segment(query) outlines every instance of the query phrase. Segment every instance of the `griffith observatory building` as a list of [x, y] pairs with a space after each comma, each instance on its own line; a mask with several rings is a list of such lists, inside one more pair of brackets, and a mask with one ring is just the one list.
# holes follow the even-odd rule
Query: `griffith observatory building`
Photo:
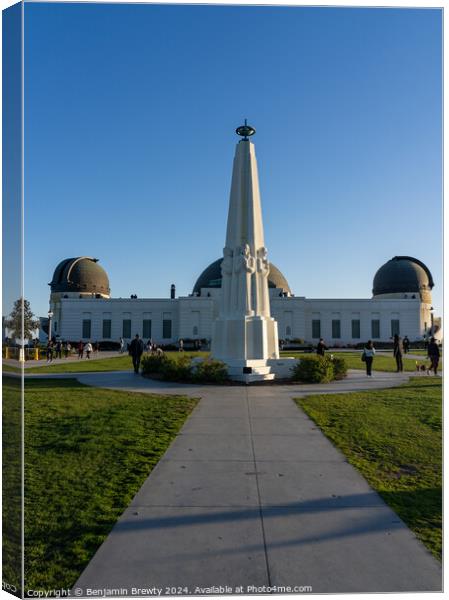
[[[223, 306], [228, 301], [222, 295], [223, 272], [228, 277], [227, 265], [222, 267], [223, 260], [241, 253], [243, 246], [231, 249], [229, 239], [236, 227], [235, 222], [252, 206], [251, 217], [245, 216], [243, 220], [253, 219], [256, 224], [256, 246], [251, 233], [246, 240], [241, 232], [235, 239], [243, 242], [250, 260], [261, 262], [262, 258], [268, 273], [265, 277], [264, 308], [252, 307], [250, 295], [243, 316], [248, 320], [263, 319], [277, 322], [277, 332], [273, 340], [302, 340], [307, 344], [316, 344], [321, 337], [331, 346], [355, 345], [371, 339], [375, 342], [389, 342], [394, 334], [407, 335], [412, 343], [433, 334], [440, 338], [441, 332], [434, 322], [431, 292], [434, 284], [430, 270], [419, 260], [410, 256], [395, 256], [380, 267], [374, 276], [371, 296], [363, 299], [312, 299], [294, 295], [281, 270], [266, 259], [266, 249], [263, 244], [263, 227], [261, 219], [257, 169], [253, 143], [246, 136], [237, 145], [232, 184], [226, 243], [224, 255], [205, 268], [193, 286], [191, 295], [176, 298], [175, 285], [171, 286], [169, 298], [116, 298], [112, 296], [108, 275], [97, 259], [86, 256], [64, 259], [56, 267], [50, 285], [51, 336], [72, 342], [79, 341], [117, 342], [122, 337], [127, 343], [138, 333], [145, 341], [151, 338], [158, 345], [176, 344], [180, 340], [206, 340], [214, 345], [214, 332], [220, 330], [218, 324], [227, 318]], [[256, 130], [246, 125], [236, 130], [239, 135], [252, 135]], [[236, 194], [241, 196], [242, 206], [236, 204]], [[258, 270], [248, 278], [258, 276]], [[231, 215], [233, 209], [237, 217]]]

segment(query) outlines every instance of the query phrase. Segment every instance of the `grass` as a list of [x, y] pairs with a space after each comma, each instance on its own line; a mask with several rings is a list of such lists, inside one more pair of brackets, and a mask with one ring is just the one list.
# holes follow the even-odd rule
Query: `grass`
[[407, 524], [437, 558], [441, 558], [442, 466], [442, 389], [441, 380], [437, 378], [412, 378], [409, 383], [399, 387], [375, 391], [328, 395], [315, 395], [295, 400], [339, 449], [345, 454], [349, 462], [357, 468], [370, 484]]
[[106, 390], [84, 386], [71, 379], [55, 380], [26, 380], [25, 401], [25, 527], [26, 549], [25, 576], [26, 588], [58, 589], [72, 586], [95, 552], [176, 435], [197, 401], [186, 397], [155, 395]]
[[[78, 361], [69, 361], [61, 363], [32, 367], [26, 369], [26, 373], [70, 373], [120, 371], [133, 370], [131, 357], [126, 354], [113, 357], [93, 360], [85, 359]], [[176, 357], [184, 355], [191, 356], [206, 356], [210, 353], [204, 352], [167, 352], [168, 355]]]
[[[362, 351], [358, 352], [343, 352], [333, 351], [328, 353], [344, 358], [349, 369], [365, 369], [365, 365], [361, 360]], [[382, 356], [378, 354], [374, 357], [373, 367], [373, 371], [392, 372], [396, 372], [396, 362], [394, 356]], [[414, 359], [403, 358], [404, 371], [409, 372], [416, 372], [416, 360]], [[312, 355], [303, 353], [286, 351], [281, 353], [282, 356], [291, 356], [299, 358]], [[428, 359], [425, 364], [431, 364]], [[440, 370], [442, 367], [442, 361], [440, 361]]]
[[2, 577], [4, 582], [17, 588], [20, 598], [21, 578], [21, 506], [22, 502], [21, 457], [21, 379], [4, 376], [2, 382], [3, 401], [2, 412], [3, 420], [2, 424], [3, 442], [2, 464], [3, 468], [2, 491], [2, 511], [3, 533], [2, 543], [3, 555], [3, 573]]
[[21, 373], [22, 369], [21, 367], [17, 367], [3, 363], [2, 366], [2, 371], [5, 372]]

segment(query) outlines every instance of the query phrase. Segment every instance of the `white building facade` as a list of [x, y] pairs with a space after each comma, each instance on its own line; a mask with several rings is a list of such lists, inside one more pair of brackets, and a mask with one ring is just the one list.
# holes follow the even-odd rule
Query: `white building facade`
[[[51, 283], [50, 308], [53, 313], [51, 336], [73, 342], [79, 341], [118, 342], [122, 337], [127, 343], [137, 334], [160, 345], [174, 345], [180, 340], [212, 340], [214, 323], [218, 316], [221, 291], [220, 260], [215, 261], [199, 277], [190, 296], [175, 297], [174, 288], [169, 299], [111, 298], [108, 276], [95, 259], [87, 257], [63, 260], [56, 269]], [[431, 300], [432, 278], [427, 267], [413, 257], [395, 257], [379, 269], [374, 279], [373, 297], [365, 299], [312, 299], [294, 296], [281, 272], [271, 264], [269, 277], [271, 314], [278, 322], [279, 340], [301, 340], [308, 344], [316, 344], [321, 337], [331, 346], [353, 346], [371, 339], [375, 342], [389, 342], [395, 333], [414, 341], [421, 341], [432, 334], [441, 339], [441, 330], [434, 321]]]

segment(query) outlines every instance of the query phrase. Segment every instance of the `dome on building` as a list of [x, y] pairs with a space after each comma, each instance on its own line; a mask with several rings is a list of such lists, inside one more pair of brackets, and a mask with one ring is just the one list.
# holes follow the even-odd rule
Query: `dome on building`
[[98, 263], [98, 259], [89, 257], [78, 257], [65, 259], [59, 263], [54, 272], [52, 280], [50, 283], [52, 293], [56, 292], [60, 293], [75, 292], [86, 294], [100, 294], [103, 296], [110, 296], [109, 280], [106, 272]]
[[[222, 279], [221, 268], [221, 263], [223, 259], [219, 258], [208, 266], [201, 274], [194, 285], [193, 294], [199, 294], [202, 288], [221, 288]], [[268, 282], [269, 288], [279, 288], [291, 295], [291, 291], [288, 282], [276, 266], [270, 263], [270, 269], [268, 277]]]
[[376, 273], [373, 282], [373, 297], [382, 296], [398, 297], [405, 294], [419, 294], [422, 301], [431, 303], [431, 291], [434, 286], [434, 282], [431, 274], [427, 266], [417, 259], [409, 256], [395, 256], [381, 267]]

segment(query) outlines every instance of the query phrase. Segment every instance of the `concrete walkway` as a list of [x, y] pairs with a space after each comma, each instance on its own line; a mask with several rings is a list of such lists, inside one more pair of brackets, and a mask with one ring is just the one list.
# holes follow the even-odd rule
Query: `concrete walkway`
[[395, 514], [300, 409], [293, 402], [291, 398], [313, 392], [330, 393], [391, 386], [407, 381], [408, 376], [382, 372], [370, 381], [360, 372], [350, 372], [348, 379], [323, 386], [199, 387], [155, 382], [127, 373], [99, 373], [78, 375], [79, 382], [91, 385], [137, 391], [193, 395], [201, 400], [168, 450], [146, 481], [72, 589], [75, 595], [87, 597], [92, 589], [115, 588], [123, 595], [150, 595], [150, 590], [170, 595], [216, 592], [249, 593], [294, 591], [333, 592], [386, 592], [440, 590], [442, 585], [440, 565]]

